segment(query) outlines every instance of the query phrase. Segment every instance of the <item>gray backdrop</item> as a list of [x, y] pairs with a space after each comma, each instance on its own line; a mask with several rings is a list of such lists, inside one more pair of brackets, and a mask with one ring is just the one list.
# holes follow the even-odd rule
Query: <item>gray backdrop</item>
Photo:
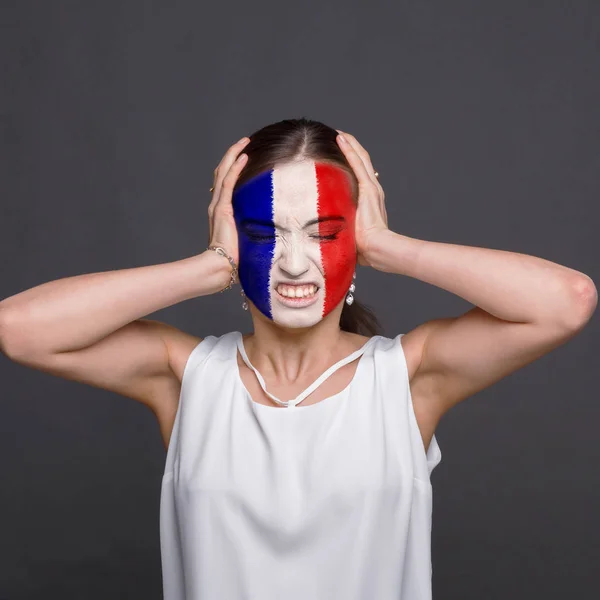
[[[540, 256], [580, 270], [598, 281], [597, 234], [600, 169], [599, 74], [600, 4], [590, 1], [440, 1], [269, 3], [18, 1], [3, 1], [0, 6], [1, 188], [0, 239], [2, 254], [1, 299], [49, 280], [80, 274], [177, 260], [204, 251], [207, 239], [207, 208], [213, 170], [229, 144], [270, 122], [307, 115], [354, 134], [370, 152], [385, 190], [390, 229], [415, 238], [510, 250]], [[597, 318], [581, 334], [555, 351], [459, 405], [444, 417], [436, 433], [444, 458], [434, 472], [433, 585], [435, 600], [563, 598], [591, 597], [597, 588], [600, 489], [598, 482]], [[162, 598], [158, 522], [160, 484], [165, 455], [153, 413], [132, 400], [22, 367], [0, 356], [1, 393], [0, 599]], [[375, 308], [389, 337], [411, 329], [428, 319], [462, 313], [471, 307], [462, 299], [420, 281], [358, 267], [356, 297]], [[251, 328], [237, 286], [229, 293], [191, 300], [151, 315], [201, 336]]]

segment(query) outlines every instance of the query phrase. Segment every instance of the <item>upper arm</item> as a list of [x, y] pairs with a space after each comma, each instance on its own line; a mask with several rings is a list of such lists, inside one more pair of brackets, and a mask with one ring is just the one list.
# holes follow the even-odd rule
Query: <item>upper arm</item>
[[578, 328], [556, 323], [533, 323], [513, 322], [502, 320], [476, 306], [459, 317], [438, 319], [426, 322], [404, 336], [408, 345], [411, 341], [409, 336], [414, 336], [420, 351], [412, 384], [415, 394], [423, 405], [422, 410], [436, 416], [431, 418], [436, 422], [451, 407], [537, 359], [564, 343], [578, 332]]
[[34, 348], [22, 349], [8, 355], [17, 363], [63, 378], [76, 381], [113, 392], [140, 402], [156, 413], [171, 409], [165, 405], [178, 397], [181, 373], [185, 360], [185, 352], [192, 349], [201, 339], [181, 331], [167, 324], [147, 319], [139, 319], [124, 326], [95, 343], [79, 350], [56, 353], [36, 352]]

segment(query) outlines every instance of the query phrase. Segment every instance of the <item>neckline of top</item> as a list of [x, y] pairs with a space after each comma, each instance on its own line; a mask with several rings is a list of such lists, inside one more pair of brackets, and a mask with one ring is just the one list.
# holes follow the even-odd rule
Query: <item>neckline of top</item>
[[315, 408], [322, 404], [326, 404], [335, 399], [345, 396], [350, 390], [358, 376], [367, 347], [377, 338], [382, 337], [376, 334], [370, 338], [357, 350], [346, 357], [342, 358], [324, 372], [308, 387], [297, 398], [313, 387], [318, 382], [322, 384], [321, 378], [331, 371], [331, 374], [346, 363], [351, 362], [358, 356], [360, 356], [356, 369], [352, 378], [346, 387], [340, 391], [313, 404], [303, 406], [299, 404], [286, 406], [271, 406], [260, 403], [253, 400], [242, 379], [237, 360], [237, 351], [239, 350], [242, 358], [248, 367], [254, 370], [264, 391], [269, 395], [264, 384], [264, 380], [257, 370], [252, 365], [245, 350], [242, 333], [236, 330], [233, 359], [236, 377], [247, 398], [251, 405], [260, 407], [259, 411], [263, 409], [270, 410], [278, 410], [282, 408], [306, 409]]

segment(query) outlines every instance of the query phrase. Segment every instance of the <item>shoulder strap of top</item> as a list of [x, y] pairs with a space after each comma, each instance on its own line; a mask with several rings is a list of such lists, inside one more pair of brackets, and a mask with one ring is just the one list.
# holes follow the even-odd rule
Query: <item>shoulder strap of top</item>
[[294, 407], [307, 397], [311, 393], [324, 381], [340, 368], [346, 364], [354, 360], [365, 352], [366, 349], [376, 336], [371, 337], [363, 346], [348, 356], [342, 359], [330, 367], [307, 388], [294, 399], [287, 401], [282, 401], [267, 391], [264, 379], [257, 369], [251, 363], [247, 355], [244, 347], [242, 334], [240, 332], [236, 341], [241, 355], [246, 365], [253, 370], [264, 392], [272, 399], [279, 404], [285, 406]]
[[441, 462], [442, 454], [435, 433], [432, 437], [427, 452], [424, 449], [421, 435], [419, 429], [413, 402], [408, 373], [408, 366], [405, 353], [400, 339], [406, 334], [402, 333], [396, 336], [393, 340], [393, 348], [398, 352], [405, 378], [407, 390], [406, 398], [407, 402], [408, 418], [410, 419], [411, 429], [415, 445], [419, 448], [419, 454], [423, 451], [424, 463], [416, 467], [420, 473], [416, 477], [423, 480], [430, 477], [432, 470]]

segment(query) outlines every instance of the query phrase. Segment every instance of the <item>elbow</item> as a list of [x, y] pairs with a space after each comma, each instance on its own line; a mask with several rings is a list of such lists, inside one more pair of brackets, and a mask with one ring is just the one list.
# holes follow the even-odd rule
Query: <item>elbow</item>
[[569, 329], [578, 331], [584, 328], [591, 318], [597, 307], [598, 297], [596, 286], [591, 278], [584, 274], [579, 273], [570, 284], [571, 300], [571, 308], [566, 314], [562, 315], [562, 319], [566, 324]]
[[0, 351], [10, 359], [15, 360], [23, 351], [22, 336], [19, 335], [19, 321], [14, 311], [7, 309], [0, 304]]

